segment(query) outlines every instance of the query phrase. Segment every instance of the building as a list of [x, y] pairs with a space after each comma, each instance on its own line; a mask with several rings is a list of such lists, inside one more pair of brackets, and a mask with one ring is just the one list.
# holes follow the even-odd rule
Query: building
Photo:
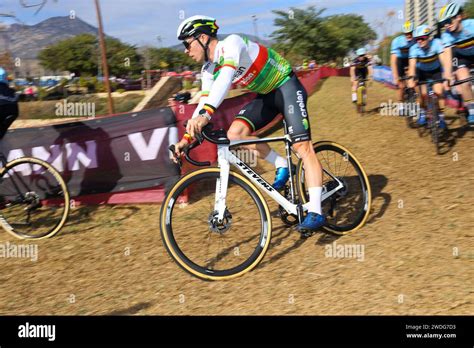
[[437, 2], [444, 4], [444, 1], [430, 0], [405, 0], [405, 20], [409, 20], [414, 23], [415, 27], [423, 24], [427, 24], [432, 27], [437, 23], [438, 6]]

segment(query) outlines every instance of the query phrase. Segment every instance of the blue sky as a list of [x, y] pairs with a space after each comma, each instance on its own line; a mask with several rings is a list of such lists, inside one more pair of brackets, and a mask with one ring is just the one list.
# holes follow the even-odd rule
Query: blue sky
[[[271, 10], [276, 9], [287, 11], [291, 7], [304, 8], [310, 5], [315, 5], [320, 8], [327, 8], [326, 15], [349, 13], [361, 14], [377, 33], [397, 31], [404, 20], [397, 16], [391, 21], [387, 21], [385, 14], [392, 9], [397, 13], [403, 12], [404, 0], [235, 0], [231, 1], [201, 0], [173, 0], [169, 1], [155, 0], [101, 0], [102, 16], [106, 33], [130, 44], [159, 46], [161, 36], [161, 45], [165, 47], [178, 43], [176, 36], [176, 29], [180, 22], [182, 17], [187, 17], [197, 14], [203, 14], [215, 17], [222, 33], [229, 33], [240, 32], [254, 34], [254, 26], [252, 20], [252, 14], [257, 16], [257, 28], [259, 36], [265, 38], [274, 30], [273, 21], [275, 17]], [[72, 10], [76, 16], [97, 27], [94, 0], [48, 0], [42, 10], [35, 16], [36, 8], [26, 8], [22, 7], [19, 0], [1, 0], [0, 5], [0, 13], [13, 13], [25, 24], [31, 25], [53, 16], [68, 16]], [[38, 4], [44, 0], [22, 0], [27, 4]], [[385, 28], [376, 25], [377, 20], [384, 20]], [[5, 23], [13, 23], [11, 19], [0, 18]], [[437, 0], [444, 4], [447, 0]], [[461, 3], [465, 1], [455, 0]]]

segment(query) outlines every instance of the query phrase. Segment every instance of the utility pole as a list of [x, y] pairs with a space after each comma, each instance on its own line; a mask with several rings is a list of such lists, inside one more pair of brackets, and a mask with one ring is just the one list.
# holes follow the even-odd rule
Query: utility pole
[[259, 41], [258, 36], [257, 23], [257, 19], [258, 19], [256, 15], [252, 15], [254, 28], [254, 32], [256, 39], [257, 43]]
[[106, 50], [104, 36], [103, 32], [101, 12], [100, 11], [99, 0], [95, 0], [96, 9], [98, 21], [99, 39], [100, 46], [102, 58], [102, 63], [105, 87], [108, 95], [108, 108], [109, 114], [113, 114], [114, 112], [113, 100], [112, 100], [110, 84], [109, 79], [109, 74], [107, 61], [106, 54]]

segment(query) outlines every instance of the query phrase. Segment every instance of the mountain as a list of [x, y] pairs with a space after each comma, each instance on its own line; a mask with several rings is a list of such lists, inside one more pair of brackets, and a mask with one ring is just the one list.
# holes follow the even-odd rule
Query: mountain
[[[37, 24], [33, 25], [28, 25], [12, 24], [3, 34], [7, 36], [8, 42], [8, 47], [12, 52], [12, 57], [19, 57], [22, 59], [35, 59], [40, 51], [47, 46], [57, 42], [83, 33], [87, 33], [97, 35], [98, 29], [77, 17], [71, 20], [68, 15], [63, 17], [52, 17]], [[6, 48], [0, 46], [0, 51]]]
[[[245, 36], [250, 40], [256, 42], [258, 42], [267, 47], [271, 46], [274, 42], [270, 40], [267, 40], [259, 38], [257, 39], [254, 35], [250, 35], [241, 33], [234, 33], [241, 36]], [[176, 44], [178, 45], [170, 46], [169, 48], [182, 51], [184, 50], [184, 46], [181, 44]], [[223, 40], [223, 39], [232, 34], [218, 34], [217, 36], [219, 40]]]

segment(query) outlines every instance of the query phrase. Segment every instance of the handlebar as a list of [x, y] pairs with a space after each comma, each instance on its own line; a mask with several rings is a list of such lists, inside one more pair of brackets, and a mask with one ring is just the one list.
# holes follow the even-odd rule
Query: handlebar
[[471, 76], [471, 77], [461, 80], [459, 80], [449, 86], [452, 86], [450, 87], [462, 84], [474, 80], [474, 76]]
[[[217, 130], [213, 130], [213, 123], [209, 123], [202, 129], [201, 134], [195, 134], [195, 141], [188, 145], [183, 148], [182, 151], [187, 161], [196, 166], [210, 166], [211, 163], [209, 161], [203, 162], [195, 161], [189, 156], [189, 152], [194, 148], [202, 144], [204, 140], [208, 141], [215, 144], [230, 144], [230, 141], [227, 137], [225, 130], [221, 129]], [[169, 148], [181, 168], [182, 165], [181, 157], [180, 159], [175, 153], [175, 145], [171, 145]], [[187, 122], [183, 125], [186, 127]]]
[[432, 80], [418, 81], [417, 84], [419, 85], [430, 84], [432, 85], [437, 83], [441, 83], [448, 80], [445, 79], [443, 78], [440, 79]]

